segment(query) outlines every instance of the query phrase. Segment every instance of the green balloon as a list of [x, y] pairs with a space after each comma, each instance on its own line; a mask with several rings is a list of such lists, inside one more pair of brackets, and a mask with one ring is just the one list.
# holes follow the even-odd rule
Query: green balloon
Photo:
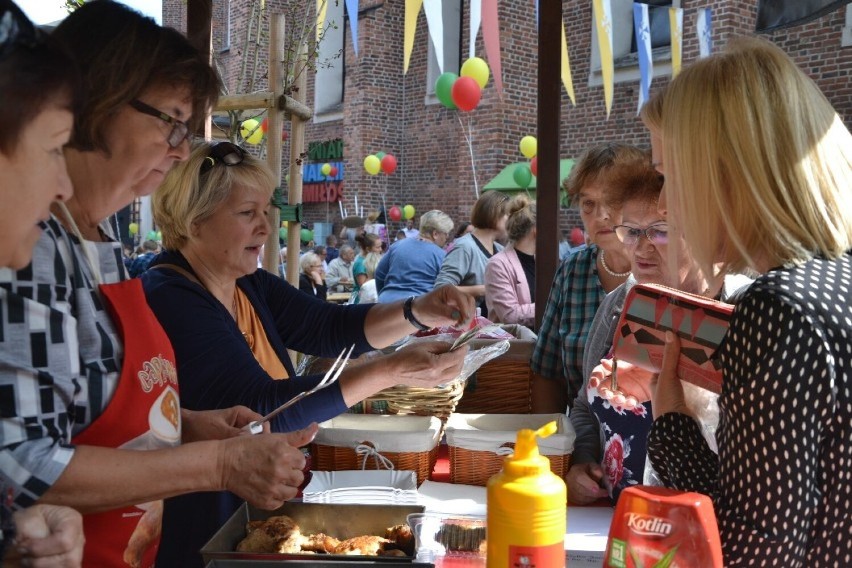
[[314, 236], [312, 231], [308, 229], [301, 229], [300, 236], [301, 241], [306, 243], [309, 241], [313, 240]]
[[452, 98], [452, 87], [458, 77], [455, 73], [447, 72], [440, 75], [435, 84], [435, 93], [440, 102], [448, 109], [453, 110], [457, 108]]
[[287, 241], [288, 237], [288, 229], [284, 228], [280, 228], [279, 231], [279, 238], [284, 241]]
[[513, 178], [516, 184], [523, 189], [526, 189], [530, 184], [532, 180], [532, 173], [528, 165], [524, 164], [519, 164], [515, 169], [513, 173]]
[[157, 232], [153, 230], [152, 230], [148, 232], [146, 236], [146, 240], [157, 240]]

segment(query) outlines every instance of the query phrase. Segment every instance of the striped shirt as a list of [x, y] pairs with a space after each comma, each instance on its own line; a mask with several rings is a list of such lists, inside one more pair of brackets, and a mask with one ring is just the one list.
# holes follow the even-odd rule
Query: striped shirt
[[583, 355], [587, 336], [598, 307], [606, 294], [598, 276], [596, 261], [598, 247], [592, 246], [580, 250], [562, 261], [553, 281], [531, 360], [532, 371], [548, 379], [555, 379], [561, 375], [566, 379], [568, 390], [568, 400], [573, 401], [583, 384]]

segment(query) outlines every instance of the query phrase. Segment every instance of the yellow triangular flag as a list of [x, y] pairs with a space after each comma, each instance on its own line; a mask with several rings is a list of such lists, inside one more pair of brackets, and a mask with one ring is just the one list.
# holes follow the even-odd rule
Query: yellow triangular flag
[[598, 42], [605, 99], [606, 113], [608, 118], [611, 110], [613, 95], [613, 79], [612, 28], [612, 24], [610, 0], [593, 0], [593, 6]]
[[327, 12], [327, 0], [316, 0], [316, 12], [317, 16], [316, 29], [316, 40], [318, 44], [321, 39], [323, 27], [325, 23]]
[[409, 67], [411, 53], [413, 49], [417, 20], [422, 7], [423, 0], [405, 0], [404, 46], [404, 66], [403, 73], [406, 74]]
[[573, 105], [576, 106], [573, 84], [571, 75], [565, 28], [563, 21], [561, 36], [561, 48], [562, 52], [561, 59], [561, 79], [568, 95]]
[[679, 73], [681, 69], [682, 59], [682, 36], [683, 8], [670, 8], [669, 13], [671, 36], [672, 78], [676, 77]]

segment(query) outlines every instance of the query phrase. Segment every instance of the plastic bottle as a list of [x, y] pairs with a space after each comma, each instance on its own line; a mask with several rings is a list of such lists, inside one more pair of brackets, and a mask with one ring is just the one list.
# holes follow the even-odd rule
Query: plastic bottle
[[678, 491], [661, 487], [634, 486], [624, 490], [621, 494], [613, 516], [605, 558], [604, 566], [608, 568], [722, 568], [723, 564], [720, 539], [712, 503], [709, 497], [698, 493]]
[[535, 436], [544, 438], [556, 432], [556, 422], [550, 422], [537, 430], [523, 429], [518, 432], [514, 453], [506, 457], [501, 471], [489, 479], [487, 486], [487, 568], [525, 567], [532, 568], [563, 568], [565, 564], [564, 538], [566, 530], [566, 510], [567, 494], [565, 482], [551, 471], [549, 459], [539, 454]]

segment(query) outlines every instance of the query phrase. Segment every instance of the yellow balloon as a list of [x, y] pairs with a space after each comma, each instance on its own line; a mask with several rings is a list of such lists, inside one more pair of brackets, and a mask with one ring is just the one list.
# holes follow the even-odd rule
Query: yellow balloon
[[287, 228], [288, 226], [288, 221], [284, 220], [286, 221], [281, 221], [281, 228]]
[[537, 155], [537, 139], [533, 136], [528, 135], [522, 138], [520, 142], [519, 147], [521, 152], [526, 158], [531, 159]]
[[415, 213], [415, 209], [412, 205], [408, 204], [403, 207], [403, 219], [408, 220], [412, 219], [414, 217]]
[[474, 57], [466, 60], [463, 64], [460, 71], [460, 76], [465, 76], [473, 78], [477, 83], [481, 89], [484, 89], [489, 79], [490, 73], [487, 63], [482, 59], [478, 57]]
[[263, 131], [260, 127], [260, 122], [252, 118], [251, 119], [247, 119], [241, 123], [241, 127], [240, 131], [241, 135], [245, 141], [251, 144], [259, 144], [263, 138]]
[[134, 235], [138, 234], [139, 227], [138, 223], [134, 222], [131, 222], [128, 227], [128, 230], [131, 236], [136, 236]]
[[381, 166], [381, 161], [377, 156], [373, 155], [368, 155], [364, 160], [364, 167], [367, 172], [371, 175], [376, 175], [380, 172]]

